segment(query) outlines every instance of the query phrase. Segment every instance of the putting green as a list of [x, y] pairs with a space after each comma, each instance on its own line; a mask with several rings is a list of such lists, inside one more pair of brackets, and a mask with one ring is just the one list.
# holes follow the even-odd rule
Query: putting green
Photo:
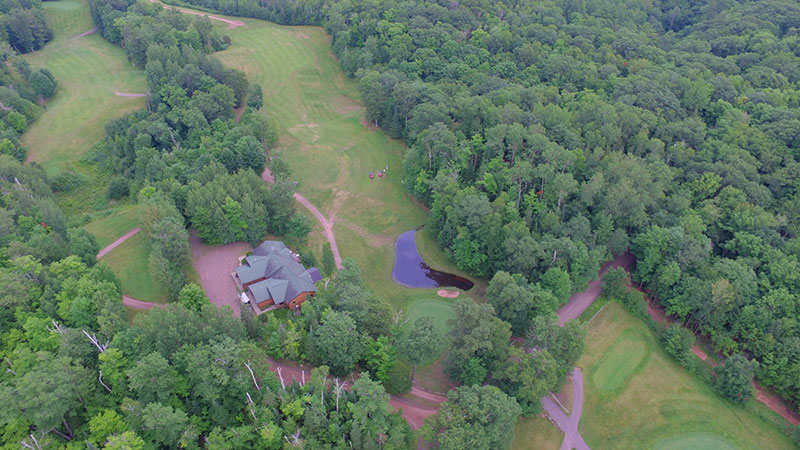
[[422, 317], [431, 317], [433, 325], [443, 333], [447, 333], [451, 328], [446, 322], [453, 317], [453, 312], [452, 301], [447, 301], [432, 299], [423, 299], [411, 303], [408, 308], [407, 313], [409, 320], [407, 324], [413, 324], [416, 319]]
[[628, 330], [620, 336], [604, 356], [602, 362], [596, 370], [591, 374], [592, 380], [597, 387], [606, 392], [613, 391], [622, 387], [625, 383], [634, 373], [646, 355], [647, 353], [646, 346], [640, 336], [630, 330]]
[[722, 437], [712, 433], [700, 432], [696, 432], [679, 435], [656, 442], [653, 448], [656, 450], [732, 450], [738, 448], [731, 444]]

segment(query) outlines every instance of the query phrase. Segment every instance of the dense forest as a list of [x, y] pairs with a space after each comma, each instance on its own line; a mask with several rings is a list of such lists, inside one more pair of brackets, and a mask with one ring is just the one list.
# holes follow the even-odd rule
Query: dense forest
[[[726, 355], [743, 353], [758, 361], [757, 378], [797, 405], [800, 401], [800, 284], [799, 195], [796, 183], [800, 148], [800, 6], [792, 0], [696, 1], [667, 0], [650, 2], [584, 1], [507, 2], [331, 1], [324, 4], [321, 24], [333, 35], [333, 50], [347, 73], [359, 79], [368, 119], [410, 145], [404, 165], [404, 185], [432, 208], [428, 225], [462, 269], [484, 278], [502, 272], [521, 275], [526, 283], [541, 285], [553, 269], [568, 273], [569, 292], [582, 289], [609, 257], [631, 248], [638, 261], [633, 277], [687, 327], [707, 337], [715, 350]], [[266, 10], [296, 2], [265, 2], [261, 7]], [[305, 23], [317, 23], [312, 13]]]
[[21, 53], [28, 53], [40, 49], [53, 38], [53, 33], [46, 21], [41, 8], [42, 0], [3, 0], [0, 5], [0, 40], [7, 43], [14, 51]]

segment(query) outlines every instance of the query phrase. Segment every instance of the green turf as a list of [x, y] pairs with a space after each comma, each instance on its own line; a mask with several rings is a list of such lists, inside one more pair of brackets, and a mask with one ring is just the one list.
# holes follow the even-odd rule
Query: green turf
[[[584, 354], [577, 364], [584, 369], [585, 401], [579, 430], [590, 448], [636, 449], [647, 448], [765, 448], [773, 449], [794, 448], [790, 440], [775, 427], [752, 413], [748, 408], [735, 405], [717, 395], [707, 383], [676, 364], [663, 350], [657, 338], [642, 321], [631, 315], [618, 302], [610, 302], [589, 325]], [[615, 361], [619, 366], [609, 368], [609, 361]]]
[[54, 31], [55, 38], [41, 50], [25, 56], [32, 67], [47, 67], [57, 79], [58, 90], [54, 98], [50, 99], [44, 112], [29, 128], [22, 137], [22, 143], [29, 151], [33, 160], [40, 163], [50, 174], [78, 161], [104, 134], [104, 125], [108, 120], [122, 115], [127, 112], [143, 107], [145, 101], [141, 98], [125, 98], [114, 95], [114, 91], [129, 92], [143, 92], [146, 86], [143, 73], [133, 68], [127, 60], [123, 50], [107, 42], [98, 34], [76, 38], [93, 27], [87, 2], [77, 0], [63, 0], [56, 2], [44, 2], [43, 7], [48, 22]]
[[128, 232], [141, 225], [137, 206], [125, 206], [118, 209], [110, 211], [108, 215], [94, 220], [82, 227], [94, 235], [101, 249], [105, 247]]
[[407, 314], [408, 321], [407, 326], [413, 324], [416, 319], [422, 317], [430, 317], [434, 326], [445, 335], [452, 327], [446, 323], [453, 315], [453, 299], [429, 298], [416, 300], [410, 303], [408, 307]]
[[553, 450], [559, 449], [564, 436], [562, 432], [546, 419], [541, 416], [526, 418], [520, 418], [517, 423], [515, 429], [514, 438], [511, 446], [511, 450]]
[[737, 447], [732, 445], [719, 436], [711, 433], [697, 432], [672, 437], [655, 443], [654, 449], [661, 450], [732, 450]]
[[145, 236], [140, 232], [126, 241], [102, 258], [110, 267], [120, 280], [123, 293], [139, 300], [157, 302], [163, 302], [165, 298], [165, 293], [151, 278], [149, 270], [149, 248]]
[[592, 380], [597, 387], [605, 392], [619, 389], [633, 375], [642, 362], [646, 363], [647, 350], [641, 337], [631, 330], [626, 330], [614, 343], [611, 348], [607, 350], [603, 360], [592, 374]]

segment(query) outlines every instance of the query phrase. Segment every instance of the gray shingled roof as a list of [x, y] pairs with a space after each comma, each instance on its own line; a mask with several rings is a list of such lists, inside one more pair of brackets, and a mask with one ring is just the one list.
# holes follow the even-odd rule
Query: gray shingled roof
[[245, 258], [245, 264], [238, 266], [235, 271], [240, 280], [243, 284], [247, 284], [253, 281], [264, 277], [267, 264], [267, 258], [260, 256], [252, 256], [252, 255]]
[[254, 284], [249, 287], [257, 303], [271, 298], [278, 304], [293, 299], [302, 292], [316, 292], [312, 276], [308, 274], [303, 265], [294, 260], [289, 249], [281, 241], [264, 241], [252, 251], [252, 255], [245, 258], [244, 264], [235, 270], [243, 284], [266, 277], [266, 280]]
[[252, 295], [256, 304], [257, 304], [270, 299], [271, 298], [270, 292], [268, 288], [267, 280], [265, 280], [248, 286], [248, 289]]

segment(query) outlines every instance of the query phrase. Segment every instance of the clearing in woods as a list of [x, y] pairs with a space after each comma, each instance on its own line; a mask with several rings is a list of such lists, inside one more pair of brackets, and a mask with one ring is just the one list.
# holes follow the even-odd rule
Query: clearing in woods
[[659, 449], [688, 448], [768, 448], [772, 449], [795, 448], [790, 440], [771, 424], [753, 414], [750, 409], [759, 406], [754, 401], [744, 407], [732, 404], [715, 393], [709, 384], [678, 365], [663, 349], [658, 339], [643, 322], [629, 313], [617, 302], [610, 302], [589, 326], [584, 353], [577, 365], [585, 370], [585, 402], [579, 430], [590, 448], [655, 448]]
[[96, 168], [79, 163], [80, 158], [104, 136], [104, 125], [108, 121], [144, 106], [144, 99], [115, 96], [113, 91], [144, 92], [146, 85], [143, 72], [134, 68], [127, 60], [123, 50], [107, 42], [97, 33], [78, 37], [94, 27], [87, 2], [78, 0], [63, 0], [55, 2], [44, 2], [42, 6], [47, 20], [54, 32], [54, 39], [41, 50], [24, 56], [33, 68], [47, 67], [58, 81], [58, 90], [41, 115], [26, 131], [22, 137], [22, 143], [29, 152], [29, 160], [39, 162], [50, 176], [65, 168], [69, 168], [88, 177], [83, 187], [67, 195], [59, 195], [59, 202], [69, 216], [77, 212], [87, 212], [94, 208], [104, 210], [106, 181], [109, 176]]
[[[122, 293], [139, 300], [151, 302], [164, 302], [165, 294], [152, 278], [149, 269], [150, 248], [147, 241], [147, 237], [143, 232], [139, 232], [103, 256], [100, 260], [108, 264], [120, 281], [122, 289]], [[137, 206], [125, 206], [114, 210], [111, 214], [95, 219], [82, 227], [94, 235], [101, 249], [107, 246], [133, 229], [141, 226], [138, 210]]]
[[[387, 297], [395, 308], [406, 307], [415, 300], [435, 298], [436, 289], [410, 289], [394, 284], [391, 274], [394, 258], [394, 239], [398, 234], [425, 223], [427, 212], [412, 200], [401, 183], [402, 161], [405, 151], [403, 144], [386, 136], [382, 131], [372, 131], [362, 124], [364, 114], [356, 81], [347, 77], [331, 54], [330, 37], [319, 27], [282, 26], [256, 19], [241, 19], [246, 25], [224, 31], [232, 37], [232, 46], [216, 55], [224, 64], [246, 71], [250, 81], [261, 85], [264, 90], [264, 107], [268, 115], [277, 123], [281, 137], [277, 147], [270, 156], [279, 155], [289, 164], [295, 180], [299, 181], [297, 191], [315, 205], [333, 225], [341, 257], [355, 258], [369, 287]], [[429, 264], [445, 271], [456, 272], [453, 262], [434, 247], [425, 253], [440, 253]], [[309, 238], [312, 245], [319, 253], [325, 237], [315, 232]], [[386, 176], [369, 179], [368, 174], [383, 169], [389, 165]], [[314, 220], [315, 231], [322, 227]], [[310, 215], [303, 207], [301, 213]]]

